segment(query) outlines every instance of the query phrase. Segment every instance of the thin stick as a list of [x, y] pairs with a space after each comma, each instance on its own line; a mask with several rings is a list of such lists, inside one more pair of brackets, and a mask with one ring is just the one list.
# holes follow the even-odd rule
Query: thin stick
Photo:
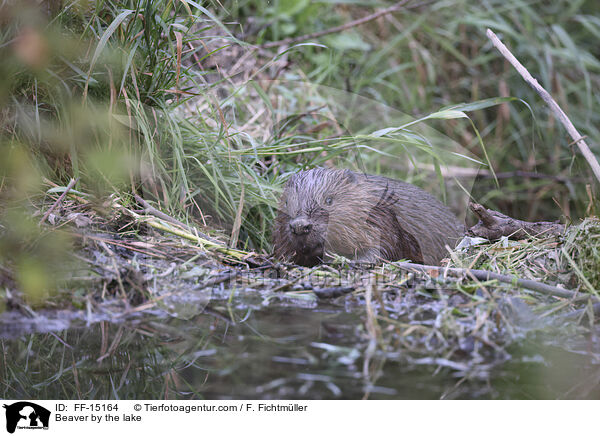
[[183, 223], [159, 210], [155, 208], [138, 195], [134, 193], [134, 196], [137, 202], [144, 207], [143, 211], [147, 214], [155, 216], [168, 222], [172, 224], [176, 225], [189, 232], [195, 231], [201, 237], [215, 243], [220, 243], [216, 240], [203, 233], [191, 228]]
[[154, 218], [144, 219], [144, 223], [152, 227], [200, 244], [204, 248], [215, 251], [241, 259], [249, 253], [243, 251], [225, 247], [224, 245], [213, 242], [187, 232], [171, 227], [166, 226], [162, 223]]
[[[429, 271], [433, 270], [453, 276], [462, 276], [466, 274], [470, 274], [479, 280], [485, 281], [492, 280], [496, 280], [503, 283], [511, 284], [547, 295], [571, 299], [577, 296], [575, 292], [528, 279], [523, 279], [508, 275], [505, 275], [489, 271], [463, 268], [449, 268], [437, 266], [424, 265], [407, 262], [399, 262], [393, 264], [405, 270], [415, 270], [427, 273]], [[599, 300], [591, 295], [593, 302]]]
[[579, 134], [570, 120], [552, 97], [538, 82], [528, 71], [515, 57], [491, 30], [487, 28], [487, 35], [491, 42], [500, 52], [513, 66], [530, 86], [535, 90], [546, 103], [554, 114], [563, 125], [573, 140], [578, 146], [581, 152], [591, 167], [598, 181], [600, 181], [600, 165], [588, 146], [584, 140], [583, 136]]
[[44, 215], [40, 221], [39, 225], [41, 226], [45, 221], [48, 217], [54, 210], [63, 200], [68, 193], [73, 187], [77, 182], [80, 179], [78, 178], [74, 179], [71, 179], [65, 190], [54, 203], [50, 208]]
[[167, 222], [163, 222], [160, 218], [156, 218], [151, 216], [143, 216], [117, 203], [115, 206], [134, 218], [152, 227], [175, 235], [200, 244], [203, 248], [219, 252], [223, 254], [231, 256], [239, 260], [242, 259], [250, 253], [241, 250], [237, 250], [233, 248], [228, 248], [219, 242], [200, 237], [196, 229], [190, 229], [197, 233], [196, 234], [174, 227]]
[[398, 10], [408, 2], [408, 0], [403, 0], [390, 7], [386, 8], [365, 17], [334, 27], [318, 32], [293, 38], [286, 38], [282, 40], [269, 42], [262, 45], [261, 48], [270, 48], [285, 45], [294, 44], [323, 36], [328, 34], [341, 32], [350, 28], [358, 26]]

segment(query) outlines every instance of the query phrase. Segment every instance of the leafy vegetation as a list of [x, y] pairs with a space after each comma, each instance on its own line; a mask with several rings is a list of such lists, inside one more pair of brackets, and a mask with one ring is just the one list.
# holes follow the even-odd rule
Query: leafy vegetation
[[364, 16], [380, 3], [353, 5], [342, 1], [322, 3], [277, 1], [270, 3], [247, 1], [201, 5], [195, 2], [130, 0], [69, 3], [54, 2], [43, 8], [32, 2], [2, 7], [2, 57], [2, 146], [7, 157], [3, 171], [3, 196], [19, 202], [39, 195], [42, 177], [60, 183], [78, 177], [77, 189], [93, 193], [99, 201], [112, 191], [127, 195], [140, 190], [167, 212], [224, 237], [230, 244], [248, 250], [270, 252], [269, 234], [278, 192], [285, 177], [299, 168], [328, 162], [403, 178], [439, 192], [460, 214], [465, 212], [466, 191], [485, 205], [525, 219], [580, 218], [596, 200], [596, 184], [590, 182], [589, 171], [528, 85], [500, 59], [484, 36], [485, 27], [493, 28], [566, 109], [579, 131], [591, 138], [599, 138], [597, 101], [592, 90], [599, 84], [600, 66], [594, 35], [600, 34], [595, 2], [489, 2], [479, 5], [458, 1], [437, 2], [433, 5], [411, 5], [371, 22], [301, 43], [256, 50], [249, 46], [319, 32]]

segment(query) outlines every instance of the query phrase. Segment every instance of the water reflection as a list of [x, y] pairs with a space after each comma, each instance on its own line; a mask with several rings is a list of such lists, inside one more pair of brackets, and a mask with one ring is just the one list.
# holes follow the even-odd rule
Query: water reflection
[[[377, 351], [371, 357], [369, 379], [365, 378], [363, 364], [368, 342], [361, 316], [334, 305], [321, 305], [315, 309], [279, 306], [231, 310], [218, 306], [188, 319], [143, 316], [119, 325], [105, 321], [88, 326], [77, 326], [55, 333], [35, 333], [16, 339], [2, 339], [2, 397], [16, 399], [316, 399], [380, 398], [395, 399], [474, 398], [600, 398], [600, 366], [594, 355], [579, 351], [569, 351], [558, 344], [548, 346], [548, 337], [537, 334], [508, 349], [510, 358], [503, 364], [476, 371], [470, 366], [463, 368], [446, 365], [442, 357], [432, 361], [397, 350]], [[598, 339], [595, 335], [579, 338], [585, 346]], [[231, 314], [244, 322], [233, 323], [229, 321]]]

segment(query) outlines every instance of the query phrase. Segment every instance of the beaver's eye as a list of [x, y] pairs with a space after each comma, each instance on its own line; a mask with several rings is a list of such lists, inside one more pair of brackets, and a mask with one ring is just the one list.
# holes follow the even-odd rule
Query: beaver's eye
[[325, 199], [325, 203], [328, 205], [331, 205], [333, 200], [332, 197], [328, 197]]

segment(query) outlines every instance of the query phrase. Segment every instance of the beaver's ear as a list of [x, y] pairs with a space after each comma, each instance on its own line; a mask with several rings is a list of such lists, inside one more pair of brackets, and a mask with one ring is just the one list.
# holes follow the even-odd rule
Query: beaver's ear
[[343, 171], [343, 177], [347, 182], [352, 183], [356, 183], [356, 175], [353, 171], [346, 169], [344, 170]]

